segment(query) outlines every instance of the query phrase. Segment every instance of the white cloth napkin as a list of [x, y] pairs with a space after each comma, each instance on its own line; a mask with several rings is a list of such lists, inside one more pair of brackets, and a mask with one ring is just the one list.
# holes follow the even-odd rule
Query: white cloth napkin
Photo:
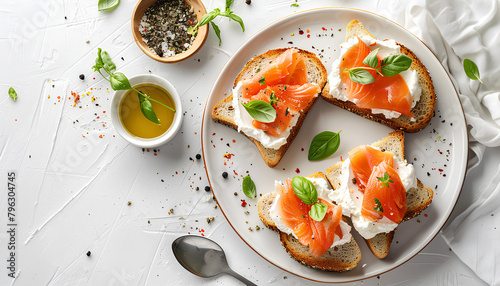
[[[471, 155], [468, 173], [489, 158], [483, 158], [485, 148], [498, 148], [500, 141], [500, 60], [499, 52], [500, 42], [500, 15], [498, 8], [500, 0], [473, 1], [467, 0], [421, 0], [407, 6], [405, 17], [405, 26], [429, 46], [448, 71], [459, 93], [469, 126]], [[483, 176], [482, 184], [465, 191], [474, 193], [467, 197], [476, 199], [466, 203], [470, 206], [442, 229], [442, 236], [451, 248], [481, 279], [492, 285], [500, 285], [500, 162], [495, 162], [496, 170], [494, 177], [474, 172], [474, 176]], [[462, 62], [466, 57], [472, 60], [478, 65], [483, 84], [469, 79], [464, 72]]]

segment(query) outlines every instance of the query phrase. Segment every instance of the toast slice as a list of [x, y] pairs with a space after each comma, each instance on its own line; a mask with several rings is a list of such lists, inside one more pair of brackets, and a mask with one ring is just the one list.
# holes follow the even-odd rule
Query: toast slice
[[[278, 232], [281, 243], [287, 252], [296, 260], [302, 264], [310, 267], [326, 271], [332, 271], [341, 272], [353, 269], [359, 262], [361, 258], [361, 252], [357, 243], [353, 238], [347, 243], [328, 250], [321, 257], [314, 257], [309, 252], [309, 247], [301, 244], [293, 235], [289, 235], [280, 231], [276, 226], [273, 220], [271, 219], [269, 211], [277, 194], [275, 191], [265, 195], [259, 199], [258, 208], [259, 217], [266, 227], [275, 231]], [[318, 172], [307, 176], [309, 178], [320, 178], [325, 179], [323, 172]]]
[[[414, 217], [421, 213], [431, 202], [434, 194], [432, 189], [425, 187], [417, 178], [417, 188], [412, 188], [406, 191], [407, 210], [402, 221], [405, 221]], [[392, 132], [385, 138], [370, 145], [380, 148], [379, 149], [391, 152], [400, 160], [404, 161], [404, 132], [397, 130]], [[377, 258], [383, 258], [388, 255], [391, 243], [394, 235], [394, 231], [387, 233], [381, 233], [372, 238], [365, 241], [370, 249]], [[341, 188], [342, 166], [342, 162], [339, 162], [326, 170], [326, 176], [334, 190]]]
[[[388, 119], [382, 114], [375, 114], [371, 112], [371, 109], [361, 108], [352, 102], [339, 100], [333, 97], [330, 93], [330, 85], [328, 82], [322, 92], [322, 98], [329, 102], [361, 116], [366, 118], [386, 125], [397, 130], [402, 130], [406, 132], [416, 132], [421, 130], [427, 126], [434, 114], [434, 110], [436, 102], [436, 96], [432, 80], [429, 73], [423, 63], [417, 57], [414, 53], [403, 45], [399, 43], [401, 53], [409, 57], [413, 60], [410, 70], [415, 70], [418, 74], [418, 84], [422, 91], [420, 99], [417, 103], [411, 110], [414, 115], [415, 121], [412, 121], [410, 117], [402, 115], [397, 118]], [[366, 35], [376, 39], [358, 20], [353, 20], [347, 26], [345, 40], [347, 41], [352, 38]]]
[[[308, 105], [305, 109], [301, 111], [296, 125], [291, 130], [290, 134], [287, 139], [285, 144], [278, 149], [265, 148], [259, 141], [241, 132], [256, 145], [262, 157], [267, 165], [272, 168], [276, 166], [280, 161], [298, 133], [308, 113], [320, 96], [316, 96]], [[271, 62], [287, 49], [274, 49], [269, 51], [254, 58], [247, 63], [237, 77], [234, 83], [234, 87], [242, 80], [252, 77], [259, 70]], [[313, 53], [304, 50], [298, 49], [300, 54], [302, 54], [306, 59], [307, 66], [308, 82], [317, 84], [322, 90], [327, 80], [327, 72], [320, 59]], [[216, 122], [223, 124], [232, 128], [238, 130], [238, 126], [235, 124], [234, 119], [233, 94], [218, 103], [214, 108], [212, 112], [212, 119]]]

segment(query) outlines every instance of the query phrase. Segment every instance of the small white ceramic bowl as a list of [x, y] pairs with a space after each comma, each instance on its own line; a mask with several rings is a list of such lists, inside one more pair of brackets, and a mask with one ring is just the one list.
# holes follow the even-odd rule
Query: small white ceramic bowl
[[120, 136], [127, 141], [136, 146], [144, 148], [150, 148], [157, 147], [164, 144], [173, 138], [178, 132], [181, 126], [183, 117], [182, 114], [182, 109], [181, 100], [176, 90], [172, 84], [163, 78], [155, 75], [147, 74], [139, 75], [129, 78], [130, 83], [132, 86], [136, 86], [140, 84], [153, 84], [164, 88], [171, 96], [175, 104], [175, 109], [176, 109], [173, 121], [170, 127], [166, 132], [159, 136], [154, 138], [141, 138], [130, 134], [124, 127], [120, 119], [119, 114], [120, 105], [127, 91], [123, 90], [116, 91], [112, 97], [111, 108], [110, 110], [112, 123], [115, 129]]

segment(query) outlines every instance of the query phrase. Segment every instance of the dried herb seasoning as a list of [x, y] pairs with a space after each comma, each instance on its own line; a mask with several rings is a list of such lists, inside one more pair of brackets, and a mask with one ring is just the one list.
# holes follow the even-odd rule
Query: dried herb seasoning
[[192, 7], [183, 0], [159, 0], [146, 10], [140, 24], [139, 30], [142, 36], [143, 40], [152, 52], [161, 57], [169, 57], [184, 52], [190, 48], [196, 36], [191, 35], [187, 32], [189, 27], [197, 25], [197, 16]]

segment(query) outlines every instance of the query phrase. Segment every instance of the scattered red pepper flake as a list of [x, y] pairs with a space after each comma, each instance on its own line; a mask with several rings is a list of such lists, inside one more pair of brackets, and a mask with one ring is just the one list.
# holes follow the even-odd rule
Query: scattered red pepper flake
[[324, 27], [322, 27], [323, 32], [324, 31], [326, 31], [328, 30]]
[[213, 133], [212, 136], [215, 136], [216, 134], [217, 133]]
[[310, 38], [310, 34], [309, 35], [308, 33], [307, 38]]
[[304, 151], [304, 148], [301, 148], [301, 151]]
[[239, 174], [235, 171], [233, 171], [235, 175], [237, 175]]
[[424, 214], [424, 217], [428, 217], [428, 215], [426, 214]]
[[242, 201], [241, 206], [244, 207], [247, 205], [247, 204], [245, 200], [243, 199], [241, 199], [241, 203]]
[[104, 135], [99, 135], [99, 139], [100, 137], [102, 140], [103, 136]]
[[223, 158], [224, 157], [227, 159], [231, 159], [233, 155], [234, 156], [236, 155], [233, 154], [228, 152], [228, 153], [223, 154]]
[[297, 167], [295, 171], [298, 175], [300, 172], [299, 167], [298, 169]]
[[308, 33], [310, 33], [310, 30], [308, 29], [305, 31]]
[[106, 111], [103, 111], [103, 113], [106, 113]]
[[299, 29], [299, 34], [302, 35], [304, 34], [304, 31]]
[[234, 139], [231, 141], [234, 143], [236, 143], [236, 140]]

